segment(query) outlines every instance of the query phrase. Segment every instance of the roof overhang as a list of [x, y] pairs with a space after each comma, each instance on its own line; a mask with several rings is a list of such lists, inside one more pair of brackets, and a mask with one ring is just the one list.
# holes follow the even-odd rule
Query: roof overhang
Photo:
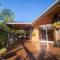
[[[33, 21], [32, 25], [38, 25], [45, 24], [49, 24], [53, 21], [50, 20], [49, 22], [49, 18], [51, 18], [52, 19], [55, 14], [60, 14], [60, 1], [58, 0], [53, 4], [48, 8], [48, 9], [43, 12], [43, 14], [34, 21]], [[45, 23], [45, 21], [46, 21], [46, 22]]]
[[10, 26], [10, 28], [15, 30], [24, 29], [28, 29], [32, 28], [32, 27], [31, 23], [21, 23], [16, 22], [12, 23], [6, 23], [9, 28]]
[[[34, 26], [38, 26], [44, 24], [50, 24], [52, 21], [54, 15], [56, 14], [60, 14], [60, 1], [58, 0], [56, 0], [52, 5], [39, 16], [36, 20], [31, 23], [33, 24], [29, 23], [15, 23], [17, 22], [11, 23], [7, 23], [7, 26], [11, 28], [12, 29], [29, 29]], [[46, 21], [46, 22], [45, 23], [45, 21]]]

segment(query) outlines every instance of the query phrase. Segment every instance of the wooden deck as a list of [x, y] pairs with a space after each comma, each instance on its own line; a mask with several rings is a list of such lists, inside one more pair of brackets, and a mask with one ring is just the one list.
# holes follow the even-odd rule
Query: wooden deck
[[[25, 43], [21, 45], [21, 44], [17, 44], [17, 48], [15, 48], [13, 49], [13, 52], [15, 49], [18, 49], [18, 50], [15, 51], [14, 53], [11, 54], [11, 55], [8, 55], [8, 56], [6, 55], [6, 57], [5, 58], [6, 60], [44, 60], [45, 59], [45, 60], [56, 60], [59, 59], [60, 60], [59, 57], [60, 57], [60, 48], [54, 47], [53, 46], [49, 45], [49, 49], [48, 49], [48, 52], [46, 52], [47, 48], [46, 45], [41, 46], [40, 42], [26, 42]], [[20, 47], [22, 47], [22, 49], [19, 49]], [[47, 57], [49, 57], [49, 59]], [[56, 58], [58, 58], [56, 59]], [[47, 59], [46, 59], [47, 58]]]

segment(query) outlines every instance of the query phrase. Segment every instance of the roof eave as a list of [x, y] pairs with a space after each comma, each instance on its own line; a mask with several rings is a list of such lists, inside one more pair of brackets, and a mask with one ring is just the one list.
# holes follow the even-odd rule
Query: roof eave
[[34, 20], [33, 19], [32, 25], [34, 25], [38, 20], [38, 18], [41, 18], [43, 16], [55, 6], [58, 5], [60, 5], [60, 1], [58, 0], [56, 0], [53, 4], [48, 7], [43, 13]]

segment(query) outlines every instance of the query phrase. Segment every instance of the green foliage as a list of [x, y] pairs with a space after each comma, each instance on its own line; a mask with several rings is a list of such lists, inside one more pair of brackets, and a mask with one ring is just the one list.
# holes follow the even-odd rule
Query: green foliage
[[8, 27], [6, 25], [7, 22], [13, 22], [14, 20], [14, 13], [9, 9], [3, 9], [0, 13], [1, 20], [0, 18], [1, 21], [2, 19], [2, 23], [0, 20], [0, 26], [3, 28], [9, 30], [7, 31], [11, 31], [12, 30]]
[[1, 22], [0, 23], [0, 27], [3, 27], [1, 28], [7, 31], [11, 31], [11, 29], [10, 28], [6, 26], [7, 25]]
[[25, 34], [27, 33], [23, 30], [16, 30], [15, 32], [18, 34]]
[[2, 48], [1, 50], [0, 48], [0, 54], [5, 54], [7, 50], [6, 48]]
[[0, 48], [3, 47], [3, 46], [6, 42], [6, 38], [5, 40], [6, 36], [6, 32], [5, 34], [6, 31], [10, 31], [12, 30], [8, 27], [6, 25], [7, 22], [13, 22], [14, 20], [14, 13], [9, 9], [3, 9], [0, 13], [0, 18], [1, 16], [0, 23], [0, 27], [4, 28], [2, 29], [4, 30], [0, 30]]
[[4, 28], [0, 29], [0, 50], [1, 48], [6, 46], [7, 38], [6, 40], [7, 35], [5, 30], [3, 29]]
[[60, 26], [60, 22], [58, 21], [59, 22], [54, 22], [52, 25], [56, 27], [59, 26]]
[[13, 22], [14, 20], [13, 21], [14, 17], [14, 13], [9, 9], [4, 9], [0, 12], [0, 16], [2, 17], [4, 23], [9, 22]]
[[5, 42], [5, 38], [6, 36], [4, 31], [0, 31], [0, 47], [3, 47]]

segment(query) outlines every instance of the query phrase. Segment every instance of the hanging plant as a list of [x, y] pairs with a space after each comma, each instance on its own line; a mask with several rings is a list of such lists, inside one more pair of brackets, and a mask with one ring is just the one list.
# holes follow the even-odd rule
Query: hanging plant
[[60, 22], [54, 22], [52, 25], [57, 28], [60, 28]]

